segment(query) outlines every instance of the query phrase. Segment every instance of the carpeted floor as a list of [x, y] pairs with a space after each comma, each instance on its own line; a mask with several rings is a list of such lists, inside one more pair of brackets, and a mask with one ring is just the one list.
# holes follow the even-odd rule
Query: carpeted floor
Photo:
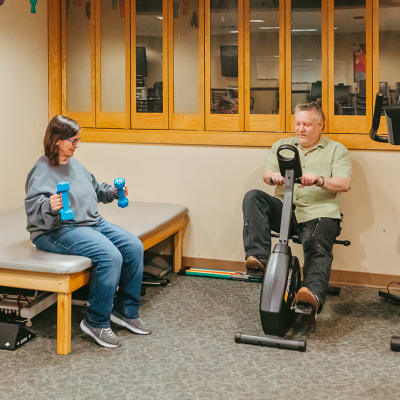
[[[234, 333], [239, 332], [258, 335], [263, 334], [258, 315], [260, 284], [173, 275], [170, 287], [148, 288], [142, 308], [142, 316], [154, 332], [149, 336], [133, 335], [124, 330], [115, 330], [123, 339], [123, 345], [117, 349], [104, 349], [94, 343], [79, 330], [79, 322], [85, 312], [81, 307], [73, 307], [72, 352], [67, 356], [56, 355], [56, 308], [52, 307], [34, 318], [32, 330], [38, 337], [15, 351], [0, 351], [0, 399], [139, 399], [143, 400], [164, 399], [180, 400], [203, 399], [305, 399], [400, 399], [400, 354], [389, 350], [389, 335], [400, 334], [400, 307], [384, 303], [377, 295], [377, 289], [342, 287], [339, 297], [329, 297], [324, 310], [318, 318], [316, 331], [306, 333], [308, 350], [304, 353], [234, 343]], [[296, 330], [295, 335], [299, 336], [302, 332]]]

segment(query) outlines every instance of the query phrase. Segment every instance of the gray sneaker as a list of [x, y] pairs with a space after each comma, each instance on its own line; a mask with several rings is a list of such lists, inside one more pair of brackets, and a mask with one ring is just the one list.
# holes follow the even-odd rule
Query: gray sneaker
[[146, 335], [151, 334], [151, 331], [145, 328], [144, 326], [144, 322], [140, 317], [133, 319], [129, 319], [125, 317], [121, 314], [114, 310], [112, 312], [110, 317], [112, 322], [119, 326], [127, 328], [129, 330], [134, 333], [142, 335]]
[[121, 346], [121, 341], [114, 333], [110, 327], [106, 328], [96, 328], [89, 325], [85, 319], [80, 322], [80, 327], [83, 332], [90, 336], [100, 345], [104, 347], [111, 348], [115, 348]]

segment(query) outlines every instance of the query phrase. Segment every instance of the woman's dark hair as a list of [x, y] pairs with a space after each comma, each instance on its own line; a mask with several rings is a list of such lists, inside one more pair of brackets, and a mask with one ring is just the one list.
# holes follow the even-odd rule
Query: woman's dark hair
[[50, 165], [57, 166], [59, 162], [58, 153], [58, 147], [56, 144], [59, 140], [63, 140], [77, 135], [81, 129], [77, 122], [69, 118], [62, 115], [57, 115], [52, 118], [47, 127], [43, 142], [45, 155], [49, 158]]

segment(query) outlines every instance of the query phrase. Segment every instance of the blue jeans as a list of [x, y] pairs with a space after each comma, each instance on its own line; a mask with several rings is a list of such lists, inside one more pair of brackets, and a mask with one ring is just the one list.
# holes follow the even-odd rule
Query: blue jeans
[[86, 314], [86, 320], [92, 326], [98, 328], [106, 328], [110, 326], [110, 315], [113, 308], [127, 318], [137, 318], [140, 302], [141, 286], [143, 274], [143, 246], [140, 240], [135, 236], [123, 229], [102, 219], [98, 224], [87, 226], [66, 226], [42, 235], [35, 240], [34, 244], [40, 250], [62, 254], [85, 256], [91, 259], [95, 267], [92, 275], [90, 288], [89, 301], [90, 305]]

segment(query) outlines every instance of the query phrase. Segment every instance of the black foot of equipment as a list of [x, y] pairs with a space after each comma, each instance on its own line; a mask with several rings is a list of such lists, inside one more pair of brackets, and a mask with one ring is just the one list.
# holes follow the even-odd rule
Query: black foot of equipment
[[397, 352], [399, 352], [400, 350], [400, 336], [391, 336], [390, 342], [391, 350]]
[[306, 351], [306, 340], [295, 340], [278, 337], [267, 336], [263, 337], [257, 336], [253, 336], [240, 333], [235, 334], [235, 343], [242, 343], [256, 345], [278, 348], [293, 350], [304, 352]]

